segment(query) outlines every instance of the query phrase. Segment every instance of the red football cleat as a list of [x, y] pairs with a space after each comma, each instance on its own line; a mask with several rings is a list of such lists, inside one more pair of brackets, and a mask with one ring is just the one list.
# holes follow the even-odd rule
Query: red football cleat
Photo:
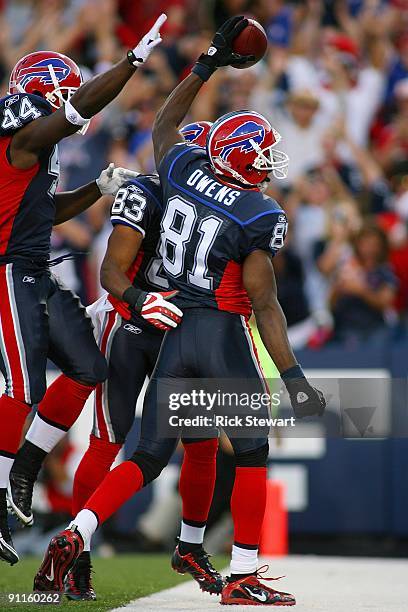
[[83, 549], [83, 541], [80, 535], [71, 529], [66, 529], [52, 538], [45, 554], [44, 559], [34, 579], [33, 591], [46, 591], [63, 592], [64, 588], [64, 579]]
[[224, 584], [223, 578], [212, 565], [209, 559], [209, 555], [202, 549], [181, 556], [177, 545], [171, 560], [172, 569], [181, 574], [189, 573], [198, 584], [201, 590], [213, 594], [221, 594]]
[[228, 582], [223, 589], [221, 596], [221, 604], [226, 605], [255, 605], [278, 606], [291, 606], [296, 604], [296, 600], [294, 596], [288, 593], [275, 590], [262, 584], [259, 579], [266, 580], [277, 580], [280, 578], [264, 578], [260, 575], [268, 570], [268, 566], [264, 566], [257, 571], [256, 575], [251, 576], [232, 582]]

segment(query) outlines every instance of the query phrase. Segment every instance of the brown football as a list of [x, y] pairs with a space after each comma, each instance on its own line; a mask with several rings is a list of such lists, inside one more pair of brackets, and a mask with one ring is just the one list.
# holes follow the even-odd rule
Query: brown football
[[248, 25], [235, 39], [232, 46], [233, 51], [241, 55], [255, 55], [255, 60], [240, 65], [236, 65], [233, 67], [240, 69], [247, 68], [257, 63], [264, 56], [267, 49], [267, 37], [264, 28], [256, 21], [252, 19], [248, 19]]

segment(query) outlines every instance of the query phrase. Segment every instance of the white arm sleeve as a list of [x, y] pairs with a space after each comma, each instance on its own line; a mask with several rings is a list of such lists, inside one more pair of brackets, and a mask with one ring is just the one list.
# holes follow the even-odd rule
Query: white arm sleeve
[[82, 117], [74, 107], [69, 100], [64, 104], [64, 109], [66, 118], [70, 123], [74, 125], [83, 126], [87, 124], [89, 120]]

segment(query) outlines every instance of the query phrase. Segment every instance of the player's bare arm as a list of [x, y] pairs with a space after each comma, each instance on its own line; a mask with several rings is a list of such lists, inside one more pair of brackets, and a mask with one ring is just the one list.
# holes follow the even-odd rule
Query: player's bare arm
[[158, 113], [154, 122], [152, 135], [156, 165], [158, 165], [168, 150], [175, 144], [184, 140], [178, 129], [189, 109], [197, 94], [200, 90], [204, 82], [200, 77], [192, 73], [182, 81], [170, 95], [163, 106]]
[[56, 215], [54, 225], [60, 224], [74, 217], [87, 209], [100, 199], [100, 197], [106, 195], [115, 196], [120, 187], [127, 181], [137, 177], [140, 173], [120, 167], [116, 169], [112, 162], [106, 169], [102, 171], [99, 177], [94, 181], [73, 191], [57, 193], [55, 197]]
[[326, 404], [323, 394], [308, 383], [301, 368], [297, 362], [288, 340], [286, 320], [277, 298], [276, 282], [272, 262], [269, 254], [265, 251], [255, 249], [245, 260], [243, 267], [243, 283], [251, 301], [261, 339], [279, 371], [287, 388], [296, 417], [300, 418], [317, 414], [321, 416], [324, 411]]
[[100, 276], [101, 285], [107, 291], [118, 299], [123, 299], [123, 294], [133, 286], [126, 273], [134, 261], [138, 253], [143, 240], [143, 235], [139, 232], [131, 228], [124, 225], [116, 225], [113, 230], [109, 239], [106, 253], [101, 267]]
[[[126, 182], [137, 177], [140, 173], [123, 168], [115, 168], [112, 162], [94, 182], [69, 192], [61, 192], [56, 194], [54, 199], [56, 208], [56, 216], [54, 221], [54, 225], [58, 225], [67, 221], [86, 210], [99, 200], [100, 196], [107, 195], [115, 196], [120, 187]], [[202, 122], [204, 131], [203, 134], [206, 134], [209, 128], [208, 122]], [[181, 132], [185, 130], [188, 132], [190, 126], [184, 126]], [[186, 137], [191, 140], [191, 136]], [[195, 141], [199, 142], [200, 138]]]
[[167, 17], [163, 14], [158, 19], [152, 29], [148, 32], [134, 49], [129, 51], [126, 57], [104, 73], [94, 77], [82, 85], [62, 107], [50, 115], [42, 117], [30, 123], [15, 134], [10, 149], [11, 161], [15, 167], [23, 169], [33, 166], [36, 162], [40, 151], [57, 143], [62, 139], [75, 133], [91, 118], [111, 102], [119, 93], [135, 72], [139, 66], [145, 62], [153, 49], [161, 42], [160, 29]]
[[72, 191], [56, 194], [55, 198], [56, 214], [54, 222], [54, 225], [58, 225], [67, 221], [84, 211], [96, 202], [101, 196], [101, 194], [95, 182], [93, 182]]
[[277, 289], [274, 271], [270, 255], [266, 251], [254, 250], [245, 260], [243, 268], [243, 283], [251, 301], [259, 332], [264, 344], [280, 373], [294, 366], [297, 362], [288, 340], [286, 319], [277, 298]]
[[137, 282], [132, 282], [127, 275], [135, 261], [146, 232], [149, 232], [150, 222], [148, 197], [140, 196], [140, 187], [136, 186], [131, 180], [118, 191], [112, 210], [112, 219], [114, 227], [108, 243], [107, 251], [101, 269], [100, 279], [103, 287], [114, 297], [124, 303], [127, 308], [129, 318], [139, 315], [155, 327], [165, 331], [179, 324], [183, 315], [182, 311], [169, 301], [178, 291], [166, 291], [162, 292], [141, 288]]
[[153, 128], [153, 141], [156, 164], [157, 166], [169, 149], [175, 144], [184, 140], [177, 129], [186, 115], [203, 84], [207, 81], [217, 68], [228, 65], [243, 64], [253, 56], [242, 56], [232, 51], [232, 44], [234, 40], [248, 25], [248, 20], [242, 16], [237, 16], [231, 18], [224, 23], [216, 33], [207, 53], [203, 53], [199, 58], [190, 75], [180, 83], [170, 95], [158, 113]]

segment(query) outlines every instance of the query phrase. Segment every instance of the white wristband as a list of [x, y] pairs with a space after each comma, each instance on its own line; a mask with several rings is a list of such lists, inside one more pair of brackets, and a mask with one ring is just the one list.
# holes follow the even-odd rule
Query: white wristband
[[74, 107], [69, 100], [64, 104], [64, 109], [66, 118], [70, 123], [74, 125], [83, 126], [87, 124], [91, 119], [86, 119], [82, 117]]

